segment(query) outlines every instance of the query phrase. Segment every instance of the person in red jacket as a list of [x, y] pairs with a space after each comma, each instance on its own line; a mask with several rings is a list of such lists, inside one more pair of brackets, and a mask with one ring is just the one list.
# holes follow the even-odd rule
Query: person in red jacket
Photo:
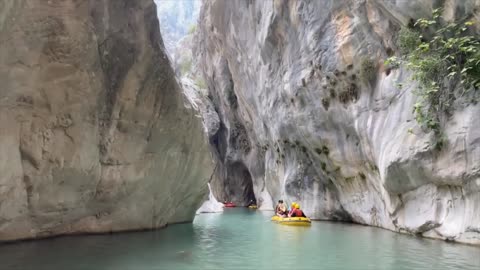
[[290, 217], [306, 217], [302, 210], [301, 210], [299, 205], [295, 203], [293, 207], [291, 208], [294, 208], [290, 211], [289, 216]]
[[292, 202], [290, 210], [287, 215], [289, 217], [291, 217], [293, 213], [294, 213], [296, 208], [295, 207], [296, 203], [294, 202]]

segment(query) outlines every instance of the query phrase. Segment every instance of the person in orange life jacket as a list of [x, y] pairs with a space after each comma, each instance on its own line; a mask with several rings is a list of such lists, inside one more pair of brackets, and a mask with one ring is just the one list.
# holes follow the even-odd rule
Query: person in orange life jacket
[[291, 217], [306, 217], [302, 210], [301, 210], [299, 205], [295, 203], [291, 203], [294, 205], [292, 205], [292, 209], [289, 214], [288, 216]]

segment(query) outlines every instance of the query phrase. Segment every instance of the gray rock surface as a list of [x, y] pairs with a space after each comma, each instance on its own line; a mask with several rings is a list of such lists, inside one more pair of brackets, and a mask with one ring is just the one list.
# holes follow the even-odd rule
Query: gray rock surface
[[167, 224], [192, 220], [198, 207], [207, 194], [207, 183], [213, 171], [213, 163], [198, 113], [183, 95], [165, 53], [159, 30], [155, 6], [152, 0], [59, 1], [55, 0], [2, 0], [0, 4], [0, 184], [0, 240], [9, 240], [44, 237], [63, 234], [107, 232], [159, 228]]
[[[432, 148], [432, 135], [419, 128], [411, 112], [417, 97], [411, 92], [415, 87], [405, 69], [387, 70], [382, 62], [397, 50], [394, 40], [400, 26], [408, 24], [409, 20], [430, 15], [433, 8], [443, 5], [445, 18], [452, 19], [480, 7], [479, 0], [414, 1], [370, 0], [275, 1], [206, 0], [200, 15], [199, 33], [196, 54], [221, 122], [212, 142], [219, 165], [217, 177], [212, 183], [212, 191], [219, 200], [231, 199], [239, 203], [246, 202], [251, 184], [261, 209], [270, 209], [277, 199], [299, 202], [307, 214], [315, 219], [344, 220], [423, 236], [467, 243], [480, 244], [480, 109], [480, 105], [459, 106], [445, 128], [448, 146], [439, 152]], [[374, 72], [369, 76], [361, 66], [368, 61], [374, 64]], [[398, 89], [397, 82], [404, 82], [404, 88]], [[473, 16], [477, 24], [479, 16]]]
[[[199, 36], [195, 32], [187, 35], [178, 42], [174, 51], [173, 64], [176, 75], [180, 78], [182, 87], [186, 96], [199, 113], [203, 121], [204, 129], [212, 145], [213, 146], [220, 128], [220, 121], [219, 117], [207, 88], [206, 84], [194, 53], [195, 45], [198, 41]], [[223, 204], [219, 204], [212, 192], [211, 185], [209, 185], [209, 194], [208, 198], [196, 213], [214, 212], [223, 211]], [[217, 189], [221, 187], [222, 191], [226, 187], [219, 184], [223, 183], [222, 179], [223, 175], [215, 173], [210, 181], [216, 184], [212, 185]], [[211, 146], [211, 152], [216, 152], [216, 148]], [[228, 200], [222, 195], [222, 201]], [[216, 192], [214, 194], [223, 194], [223, 192]], [[222, 168], [222, 166], [216, 166], [215, 168]], [[220, 163], [217, 160], [216, 164]]]

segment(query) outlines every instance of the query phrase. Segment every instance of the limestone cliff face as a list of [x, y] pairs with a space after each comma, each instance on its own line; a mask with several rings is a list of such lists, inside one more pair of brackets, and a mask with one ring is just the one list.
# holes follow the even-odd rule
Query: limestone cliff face
[[0, 3], [0, 240], [9, 240], [75, 233], [89, 233], [158, 228], [166, 224], [191, 220], [207, 193], [207, 183], [213, 171], [213, 165], [200, 120], [180, 89], [165, 53], [158, 26], [153, 0], [101, 0], [81, 1], [5, 0]]
[[[449, 145], [440, 152], [433, 150], [431, 135], [419, 128], [412, 114], [415, 84], [408, 81], [408, 72], [404, 69], [388, 70], [383, 67], [383, 61], [397, 50], [394, 40], [399, 28], [414, 19], [431, 14], [432, 9], [443, 4], [446, 19], [453, 19], [480, 6], [477, 0], [418, 1], [368, 0], [276, 1], [206, 0], [200, 15], [199, 38], [197, 53], [211, 95], [221, 120], [220, 128], [212, 140], [219, 163], [219, 183], [212, 183], [214, 194], [221, 200], [231, 198], [241, 203], [247, 200], [251, 184], [262, 209], [270, 209], [277, 199], [299, 202], [308, 215], [316, 219], [344, 220], [437, 238], [480, 244], [480, 105], [460, 106], [447, 124], [445, 131]], [[361, 66], [366, 60], [373, 64], [373, 76], [365, 77]], [[231, 189], [240, 190], [240, 194], [229, 194]], [[396, 86], [399, 81], [405, 84], [401, 90]]]

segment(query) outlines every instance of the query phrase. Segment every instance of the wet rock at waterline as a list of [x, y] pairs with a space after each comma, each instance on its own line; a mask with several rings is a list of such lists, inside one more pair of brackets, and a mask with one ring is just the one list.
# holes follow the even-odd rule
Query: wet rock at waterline
[[209, 195], [208, 200], [203, 203], [202, 206], [198, 209], [196, 213], [198, 214], [205, 213], [212, 213], [223, 212], [224, 208], [224, 205], [221, 203], [217, 201], [211, 190], [211, 187], [209, 183], [208, 185], [209, 191]]
[[158, 228], [166, 224], [191, 220], [208, 191], [206, 184], [214, 170], [211, 158], [198, 114], [182, 94], [163, 48], [154, 4], [152, 0], [62, 1], [45, 1], [5, 0], [0, 2], [0, 127], [0, 240], [9, 240], [52, 236], [62, 234], [91, 233]]
[[[395, 40], [400, 27], [421, 16], [427, 16], [439, 5], [443, 5], [445, 18], [453, 19], [479, 7], [478, 1], [356, 1], [336, 0], [314, 1], [233, 1], [213, 0], [206, 1], [200, 15], [196, 53], [212, 98], [221, 121], [219, 129], [211, 141], [219, 164], [217, 180], [212, 182], [212, 190], [218, 199], [245, 201], [250, 185], [262, 209], [270, 208], [275, 200], [298, 201], [312, 218], [350, 221], [430, 237], [468, 243], [480, 244], [480, 119], [480, 105], [461, 106], [456, 110], [444, 129], [447, 146], [439, 152], [432, 146], [432, 135], [419, 128], [412, 112], [417, 97], [412, 93], [416, 85], [408, 80], [410, 74], [402, 68], [392, 70], [385, 67], [382, 62], [397, 51]], [[396, 86], [399, 81], [405, 85], [400, 89]]]

